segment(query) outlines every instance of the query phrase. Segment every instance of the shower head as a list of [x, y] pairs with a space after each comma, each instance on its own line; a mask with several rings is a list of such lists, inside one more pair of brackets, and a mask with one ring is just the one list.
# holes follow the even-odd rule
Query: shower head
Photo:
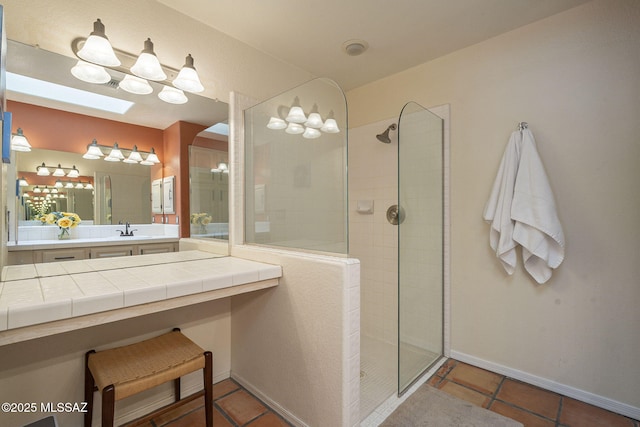
[[387, 144], [391, 143], [391, 138], [390, 140], [389, 134], [390, 130], [396, 130], [397, 126], [395, 123], [392, 123], [383, 133], [376, 135], [376, 137], [379, 141]]

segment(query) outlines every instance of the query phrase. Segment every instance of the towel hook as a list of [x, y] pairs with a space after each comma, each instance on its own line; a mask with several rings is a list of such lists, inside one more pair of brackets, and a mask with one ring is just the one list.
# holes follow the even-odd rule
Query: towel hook
[[518, 130], [521, 131], [528, 128], [528, 123], [526, 122], [520, 122], [518, 126]]

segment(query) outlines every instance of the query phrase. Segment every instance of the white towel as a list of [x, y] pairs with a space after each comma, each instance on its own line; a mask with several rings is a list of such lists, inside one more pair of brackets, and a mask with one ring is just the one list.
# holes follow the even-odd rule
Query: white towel
[[496, 255], [501, 261], [504, 268], [509, 275], [513, 274], [517, 262], [516, 255], [516, 248], [517, 244], [513, 239], [514, 222], [511, 217], [512, 202], [520, 155], [520, 148], [522, 136], [520, 132], [513, 132], [506, 147], [493, 187], [491, 195], [485, 207], [483, 218], [491, 224], [490, 233], [490, 246], [495, 251]]
[[546, 174], [540, 158], [537, 152], [534, 137], [529, 129], [523, 129], [519, 164], [516, 177], [511, 208], [511, 218], [514, 222], [513, 235], [513, 240], [523, 246], [523, 260], [526, 271], [540, 284], [544, 283], [552, 276], [552, 270], [558, 267], [564, 259], [564, 234], [557, 214], [552, 191]]

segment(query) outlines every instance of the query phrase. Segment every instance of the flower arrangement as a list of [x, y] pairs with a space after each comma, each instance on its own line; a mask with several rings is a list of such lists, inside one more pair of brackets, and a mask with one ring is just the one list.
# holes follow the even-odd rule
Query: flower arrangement
[[212, 217], [206, 213], [192, 213], [190, 217], [190, 220], [191, 224], [195, 225], [199, 225], [203, 233], [206, 232], [206, 225], [210, 223], [212, 219]]
[[81, 222], [81, 218], [75, 213], [63, 212], [52, 212], [45, 215], [40, 218], [40, 222], [41, 221], [47, 224], [53, 225], [57, 225], [60, 230], [58, 237], [60, 239], [68, 238], [70, 228], [74, 228]]

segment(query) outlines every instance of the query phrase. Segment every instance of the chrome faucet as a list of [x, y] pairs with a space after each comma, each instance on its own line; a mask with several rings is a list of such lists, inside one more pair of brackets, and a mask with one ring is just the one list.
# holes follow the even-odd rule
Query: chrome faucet
[[120, 236], [123, 237], [130, 237], [134, 236], [133, 232], [138, 230], [136, 229], [134, 229], [130, 230], [130, 223], [127, 221], [125, 224], [125, 231], [120, 230], [116, 230], [116, 231], [120, 231]]

